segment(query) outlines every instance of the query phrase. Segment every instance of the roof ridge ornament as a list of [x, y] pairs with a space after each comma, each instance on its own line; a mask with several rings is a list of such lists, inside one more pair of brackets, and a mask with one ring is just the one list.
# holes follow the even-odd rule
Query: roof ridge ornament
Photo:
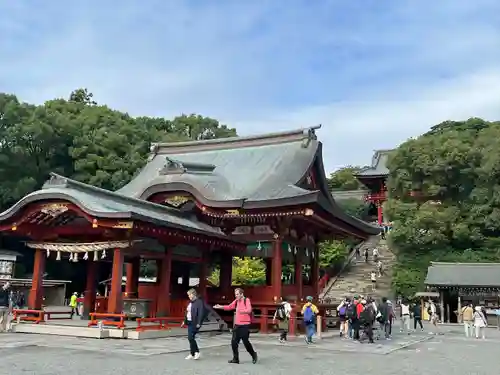
[[165, 162], [164, 166], [160, 169], [159, 174], [162, 175], [176, 174], [189, 173], [211, 173], [215, 170], [216, 166], [212, 164], [185, 162], [167, 157], [165, 157]]
[[68, 179], [55, 173], [50, 173], [50, 178], [46, 181], [42, 187], [42, 189], [44, 189], [52, 187], [67, 187], [68, 181]]
[[304, 137], [302, 142], [302, 146], [303, 148], [307, 148], [310, 144], [313, 141], [317, 140], [317, 136], [315, 132], [316, 129], [320, 129], [322, 125], [320, 123], [318, 126], [304, 129], [303, 133]]

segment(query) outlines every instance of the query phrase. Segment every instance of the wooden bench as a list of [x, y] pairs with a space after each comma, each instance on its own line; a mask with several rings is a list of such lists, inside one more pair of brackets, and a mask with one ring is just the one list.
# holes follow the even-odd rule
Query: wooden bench
[[14, 309], [13, 312], [13, 319], [17, 321], [28, 321], [33, 322], [37, 324], [44, 322], [44, 312], [43, 310], [21, 309]]
[[[167, 330], [174, 326], [180, 326], [183, 321], [184, 321], [184, 317], [156, 317], [152, 318], [136, 318], [137, 326], [136, 331], [155, 330]], [[145, 323], [155, 323], [153, 324], [142, 325]]]
[[[124, 314], [102, 313], [90, 313], [90, 322], [88, 323], [88, 327], [98, 326], [100, 320], [103, 326], [113, 326], [122, 330], [125, 326], [125, 320], [126, 316]], [[112, 318], [114, 320], [108, 320]]]

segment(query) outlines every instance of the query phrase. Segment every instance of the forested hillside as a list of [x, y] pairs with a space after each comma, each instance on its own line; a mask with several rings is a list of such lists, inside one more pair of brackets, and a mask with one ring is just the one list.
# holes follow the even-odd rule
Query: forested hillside
[[41, 187], [51, 171], [103, 188], [114, 190], [127, 183], [146, 161], [151, 142], [208, 139], [235, 136], [236, 130], [221, 124], [213, 119], [196, 115], [183, 115], [172, 119], [145, 117], [134, 117], [95, 102], [93, 96], [85, 89], [79, 89], [70, 94], [68, 99], [53, 99], [41, 105], [34, 105], [21, 102], [14, 95], [0, 94], [0, 210], [5, 209], [27, 194]]
[[434, 127], [426, 134], [401, 144], [391, 156], [388, 165], [390, 172], [388, 184], [389, 197], [384, 210], [394, 223], [394, 229], [390, 236], [398, 258], [393, 284], [397, 292], [409, 295], [421, 288], [429, 261], [484, 262], [500, 262], [500, 150], [499, 146], [500, 132], [500, 123], [473, 118], [463, 122], [446, 122]]

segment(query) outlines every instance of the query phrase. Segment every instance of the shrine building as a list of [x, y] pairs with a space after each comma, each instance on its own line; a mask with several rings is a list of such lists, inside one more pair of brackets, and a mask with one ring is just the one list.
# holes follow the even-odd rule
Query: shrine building
[[[41, 190], [29, 194], [0, 215], [0, 231], [5, 235], [29, 238], [25, 245], [35, 251], [34, 273], [27, 303], [31, 309], [41, 310], [43, 297], [43, 278], [46, 262], [85, 262], [87, 273], [84, 301], [86, 314], [96, 309], [97, 269], [105, 263], [112, 263], [108, 296], [100, 297], [99, 309], [109, 313], [123, 313], [125, 303], [147, 302], [147, 316], [169, 316], [183, 314], [190, 279], [197, 276], [199, 293], [211, 304], [226, 303], [233, 298], [232, 271], [233, 257], [256, 257], [264, 259], [266, 266], [266, 285], [241, 285], [255, 306], [273, 304], [284, 298], [298, 302], [308, 295], [318, 298], [319, 264], [319, 241], [330, 239], [352, 237], [363, 239], [378, 233], [380, 229], [346, 214], [337, 206], [328, 189], [322, 158], [322, 146], [315, 133], [318, 127], [272, 134], [186, 142], [153, 144], [147, 164], [131, 182], [115, 192], [95, 187], [53, 173]], [[139, 283], [141, 262], [156, 262], [157, 273], [153, 282]], [[221, 271], [219, 285], [208, 284], [207, 277], [215, 266]]]

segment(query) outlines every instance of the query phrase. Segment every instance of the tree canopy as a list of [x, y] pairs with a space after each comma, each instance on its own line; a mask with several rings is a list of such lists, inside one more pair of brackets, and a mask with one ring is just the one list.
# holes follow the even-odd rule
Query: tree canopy
[[77, 89], [71, 93], [68, 99], [55, 99], [38, 106], [19, 101], [16, 96], [0, 93], [0, 174], [2, 178], [0, 189], [0, 210], [5, 209], [27, 194], [41, 187], [51, 171], [56, 172], [85, 183], [112, 190], [117, 189], [126, 184], [145, 163], [151, 142], [158, 142], [207, 139], [236, 136], [236, 130], [220, 123], [216, 120], [198, 115], [184, 115], [171, 119], [148, 117], [135, 117], [99, 104], [94, 99], [94, 95], [86, 89]]
[[355, 176], [362, 168], [358, 166], [348, 166], [341, 168], [330, 174], [330, 177], [328, 179], [328, 185], [330, 190], [354, 190], [361, 189], [363, 186], [358, 180]]
[[397, 254], [398, 262], [395, 268], [393, 284], [397, 292], [409, 295], [421, 288], [430, 261], [475, 262], [500, 262], [500, 151], [497, 141], [500, 137], [500, 123], [473, 118], [462, 122], [449, 121], [435, 126], [426, 134], [401, 144], [390, 156], [388, 166], [390, 172], [388, 182], [389, 198], [385, 206], [385, 212], [394, 224], [390, 239]]

